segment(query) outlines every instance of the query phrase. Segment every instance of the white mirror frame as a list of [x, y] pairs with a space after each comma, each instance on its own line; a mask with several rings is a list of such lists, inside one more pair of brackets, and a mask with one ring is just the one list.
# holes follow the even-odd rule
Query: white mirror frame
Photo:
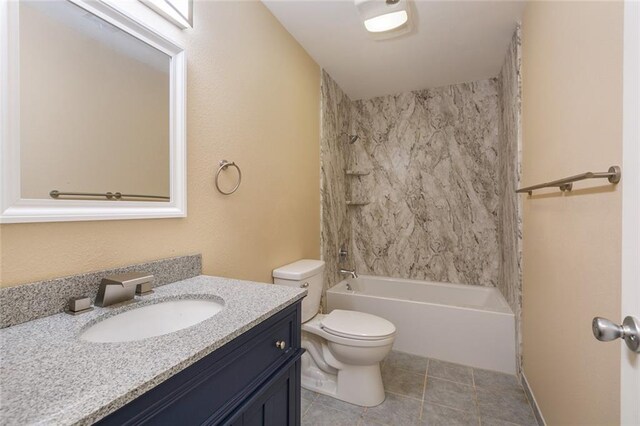
[[19, 42], [18, 1], [0, 0], [0, 223], [52, 222], [67, 221], [111, 220], [186, 217], [187, 204], [186, 183], [186, 62], [184, 49], [143, 24], [139, 23], [103, 2], [79, 0], [67, 0], [170, 56], [170, 202], [164, 202], [77, 200], [21, 199], [19, 88]]

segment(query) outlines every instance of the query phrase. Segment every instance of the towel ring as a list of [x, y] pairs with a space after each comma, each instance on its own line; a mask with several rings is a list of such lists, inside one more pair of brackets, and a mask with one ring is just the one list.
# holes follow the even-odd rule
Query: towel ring
[[[237, 191], [241, 183], [242, 175], [241, 170], [235, 162], [229, 162], [226, 160], [221, 160], [219, 163], [219, 167], [216, 173], [215, 178], [215, 184], [217, 189], [221, 194], [226, 195], [230, 195]], [[234, 188], [227, 192], [221, 189], [218, 182], [221, 171], [226, 170], [230, 165], [236, 168], [238, 172], [238, 181]]]

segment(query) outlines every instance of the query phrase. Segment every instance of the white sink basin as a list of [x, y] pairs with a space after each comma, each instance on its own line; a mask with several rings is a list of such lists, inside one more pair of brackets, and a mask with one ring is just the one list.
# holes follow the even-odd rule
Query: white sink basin
[[181, 330], [197, 324], [213, 316], [224, 308], [222, 304], [211, 300], [203, 300], [188, 299], [184, 300], [172, 300], [144, 306], [115, 315], [97, 323], [86, 330], [80, 336], [81, 340], [108, 343], [133, 341], [166, 334]]

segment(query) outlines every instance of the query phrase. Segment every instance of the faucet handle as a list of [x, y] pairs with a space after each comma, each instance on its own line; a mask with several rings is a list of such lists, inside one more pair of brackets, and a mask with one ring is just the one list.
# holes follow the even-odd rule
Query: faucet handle
[[93, 307], [91, 305], [91, 299], [88, 297], [74, 297], [69, 299], [68, 305], [64, 312], [73, 315], [77, 315], [88, 312], [93, 310]]
[[339, 261], [341, 262], [346, 260], [348, 256], [348, 250], [344, 247], [340, 247], [339, 252]]
[[151, 281], [149, 281], [136, 285], [136, 294], [139, 295], [147, 295], [153, 293], [153, 291], [151, 285]]

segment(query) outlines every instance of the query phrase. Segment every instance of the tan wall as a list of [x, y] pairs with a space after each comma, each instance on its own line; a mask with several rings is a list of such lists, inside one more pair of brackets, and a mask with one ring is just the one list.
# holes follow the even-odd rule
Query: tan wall
[[[68, 3], [23, 1], [20, 5], [20, 82], [21, 194], [23, 198], [49, 198], [49, 192], [54, 189], [70, 192], [108, 192], [169, 196], [169, 57], [136, 39], [126, 41], [154, 58], [155, 65], [148, 64], [113, 46], [123, 33], [103, 30], [104, 38], [100, 40], [86, 29], [78, 29], [78, 25], [87, 24], [83, 12], [70, 13], [78, 8]], [[49, 16], [48, 9], [62, 12], [69, 22]]]
[[[619, 420], [619, 373], [620, 343], [600, 344], [592, 336], [590, 327], [592, 316], [604, 316], [616, 320], [620, 318], [621, 189], [603, 182], [576, 183], [572, 194], [565, 196], [552, 190], [524, 201], [524, 270], [523, 319], [524, 371], [549, 425], [617, 424]], [[523, 20], [523, 185], [529, 185], [590, 170], [606, 170], [610, 165], [621, 164], [623, 2], [532, 2], [527, 6]]]
[[[1, 225], [2, 285], [7, 286], [41, 279], [165, 257], [198, 252], [203, 253], [204, 273], [270, 282], [272, 268], [303, 257], [319, 258], [319, 139], [320, 69], [260, 2], [197, 2], [194, 28], [185, 37], [188, 60], [188, 218], [179, 219]], [[212, 183], [218, 160], [224, 159], [237, 161], [243, 171], [243, 184], [236, 195], [225, 197], [217, 193]]]

